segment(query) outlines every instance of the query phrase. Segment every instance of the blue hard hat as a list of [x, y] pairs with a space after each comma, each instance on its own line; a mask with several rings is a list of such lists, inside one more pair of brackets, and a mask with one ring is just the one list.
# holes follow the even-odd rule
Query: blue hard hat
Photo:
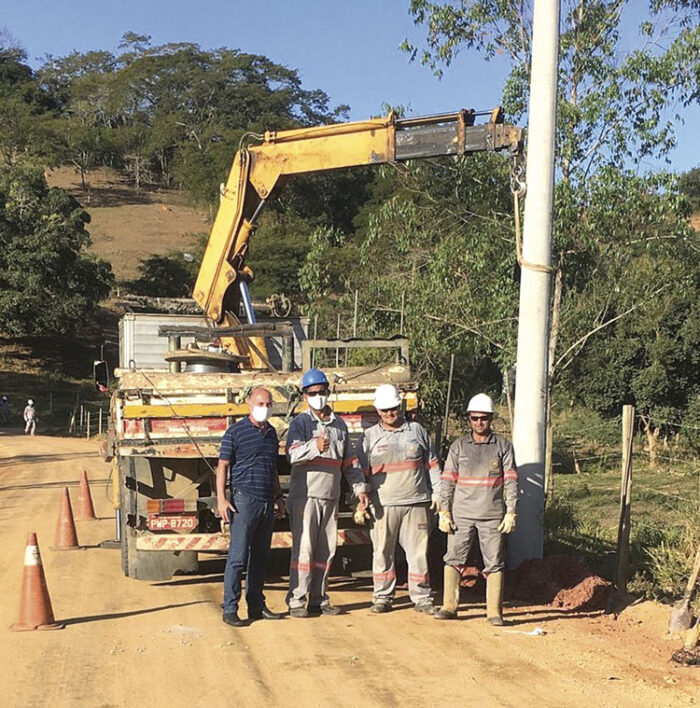
[[302, 375], [301, 386], [302, 390], [314, 385], [323, 384], [327, 386], [329, 383], [325, 373], [316, 368], [311, 368]]

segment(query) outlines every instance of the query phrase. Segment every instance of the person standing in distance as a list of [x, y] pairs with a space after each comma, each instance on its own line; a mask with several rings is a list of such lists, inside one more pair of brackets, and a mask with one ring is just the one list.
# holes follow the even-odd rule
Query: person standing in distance
[[[217, 510], [222, 519], [230, 523], [230, 542], [224, 576], [223, 622], [235, 627], [245, 626], [245, 622], [238, 615], [241, 594], [242, 574], [246, 570], [246, 598], [249, 621], [264, 619], [280, 619], [284, 616], [273, 612], [266, 606], [263, 592], [265, 569], [270, 547], [275, 517], [280, 518], [286, 513], [277, 470], [278, 452], [278, 438], [275, 430], [268, 421], [272, 406], [272, 394], [262, 386], [252, 389], [248, 399], [249, 415], [230, 426], [223, 436], [216, 473]], [[231, 499], [226, 498], [225, 487], [230, 470]]]
[[[392, 607], [396, 584], [395, 563], [396, 543], [400, 543], [405, 552], [408, 565], [408, 582], [409, 594], [416, 611], [431, 615], [434, 610], [428, 573], [427, 556], [431, 509], [438, 510], [439, 463], [432, 450], [427, 431], [418, 422], [408, 422], [402, 413], [400, 394], [392, 384], [382, 384], [376, 388], [374, 403], [381, 421], [366, 430], [357, 443], [357, 455], [359, 463], [369, 482], [372, 516], [370, 531], [373, 548], [373, 584], [372, 611], [376, 613], [388, 612]], [[363, 519], [356, 515], [358, 523]]]
[[24, 410], [23, 416], [25, 423], [25, 434], [35, 435], [36, 425], [36, 410], [32, 399], [28, 399], [27, 404]]
[[325, 373], [318, 369], [312, 368], [304, 373], [301, 383], [302, 391], [307, 410], [294, 418], [287, 434], [287, 455], [291, 465], [291, 472], [288, 504], [293, 542], [290, 569], [290, 585], [287, 600], [292, 617], [302, 618], [314, 614], [335, 615], [340, 613], [340, 608], [332, 605], [328, 596], [328, 575], [337, 548], [337, 519], [341, 487], [341, 470], [345, 475], [362, 508], [366, 509], [369, 503], [368, 487], [352, 455], [347, 426], [341, 418], [336, 416], [328, 404], [329, 383]]
[[450, 448], [442, 476], [439, 521], [439, 529], [448, 535], [447, 551], [444, 557], [444, 603], [435, 614], [436, 619], [456, 619], [459, 601], [460, 575], [458, 567], [464, 563], [477, 535], [483, 559], [487, 590], [487, 620], [495, 626], [503, 626], [502, 609], [503, 583], [505, 563], [504, 536], [515, 529], [518, 492], [518, 478], [512, 443], [492, 432], [493, 402], [486, 394], [480, 393], [471, 398], [467, 407], [471, 432], [455, 441]]

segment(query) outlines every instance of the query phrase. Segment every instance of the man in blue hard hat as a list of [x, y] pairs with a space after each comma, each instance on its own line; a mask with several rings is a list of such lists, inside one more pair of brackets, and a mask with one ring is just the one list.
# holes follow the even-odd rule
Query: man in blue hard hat
[[331, 604], [327, 592], [329, 570], [336, 551], [337, 541], [337, 518], [340, 493], [341, 473], [344, 473], [362, 507], [366, 508], [369, 502], [367, 485], [361, 472], [354, 462], [346, 424], [328, 405], [329, 383], [325, 374], [319, 369], [311, 368], [302, 376], [301, 387], [307, 410], [294, 418], [288, 431], [286, 452], [291, 465], [291, 472], [288, 505], [293, 542], [290, 570], [290, 584], [287, 600], [292, 617], [303, 618], [312, 614], [337, 615], [341, 610]]

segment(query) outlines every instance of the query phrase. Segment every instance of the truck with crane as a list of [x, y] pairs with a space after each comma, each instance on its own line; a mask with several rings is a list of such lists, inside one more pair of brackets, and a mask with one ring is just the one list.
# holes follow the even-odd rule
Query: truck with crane
[[[418, 118], [398, 118], [394, 113], [384, 118], [265, 133], [258, 142], [237, 151], [227, 181], [221, 187], [220, 203], [192, 294], [202, 310], [202, 317], [180, 322], [174, 315], [159, 325], [163, 354], [162, 366], [145, 366], [137, 357], [122, 361], [115, 374], [119, 382], [111, 400], [112, 440], [107, 457], [112, 460], [114, 500], [123, 571], [129, 577], [162, 581], [176, 572], [196, 571], [199, 554], [226, 552], [229, 542], [228, 530], [216, 515], [214, 472], [221, 438], [229, 425], [247, 414], [246, 396], [253, 386], [266, 386], [273, 394], [272, 422], [280, 437], [280, 472], [283, 486], [287, 469], [283, 446], [290, 419], [304, 408], [299, 387], [302, 371], [314, 364], [323, 368], [331, 384], [330, 406], [346, 421], [352, 439], [378, 419], [371, 401], [375, 387], [390, 382], [399, 388], [407, 417], [419, 413], [419, 383], [411, 376], [409, 343], [406, 337], [365, 340], [311, 339], [292, 319], [258, 321], [247, 287], [254, 276], [246, 257], [262, 210], [294, 175], [361, 166], [381, 165], [439, 156], [461, 156], [486, 151], [506, 151], [516, 160], [522, 153], [523, 129], [504, 123], [500, 108], [480, 114], [467, 110]], [[346, 351], [356, 348], [369, 348], [386, 353], [384, 365], [360, 366], [346, 365], [347, 357], [322, 356], [324, 351]], [[367, 531], [353, 526], [350, 513], [340, 515], [338, 549], [369, 542]], [[291, 532], [280, 520], [273, 535], [272, 548], [291, 548]]]

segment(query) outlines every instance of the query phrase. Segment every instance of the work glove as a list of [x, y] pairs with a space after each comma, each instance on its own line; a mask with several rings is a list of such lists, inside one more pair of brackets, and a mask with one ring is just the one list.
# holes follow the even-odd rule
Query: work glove
[[353, 519], [356, 524], [361, 526], [365, 525], [366, 521], [371, 520], [371, 515], [368, 509], [363, 507], [363, 503], [359, 503], [356, 507], [354, 512]]
[[504, 517], [498, 528], [499, 533], [509, 534], [515, 529], [517, 516], [515, 512], [507, 512]]
[[430, 510], [434, 512], [439, 513], [441, 509], [440, 503], [439, 496], [432, 493], [431, 500]]
[[454, 533], [456, 531], [457, 527], [453, 520], [452, 515], [450, 511], [439, 511], [439, 520], [438, 527], [443, 533], [450, 534]]

